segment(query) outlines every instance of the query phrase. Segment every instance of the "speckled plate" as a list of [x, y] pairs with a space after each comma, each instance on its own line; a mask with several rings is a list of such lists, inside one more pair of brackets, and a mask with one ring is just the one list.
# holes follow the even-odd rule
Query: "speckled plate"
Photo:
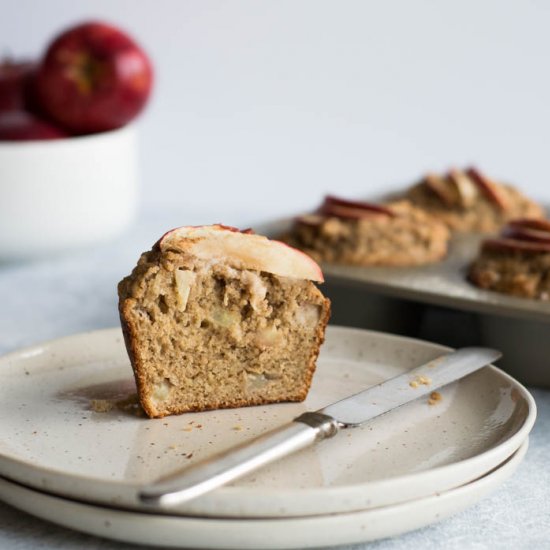
[[227, 549], [292, 549], [315, 548], [360, 543], [397, 535], [440, 521], [474, 504], [494, 490], [514, 473], [524, 457], [528, 444], [526, 440], [515, 453], [500, 466], [479, 479], [454, 489], [416, 500], [357, 512], [297, 518], [245, 519], [229, 519], [164, 516], [125, 511], [60, 498], [19, 485], [0, 478], [0, 499], [20, 509], [57, 524], [90, 534], [135, 544], [159, 547]]
[[[330, 326], [307, 402], [187, 414], [153, 421], [137, 415], [140, 409], [132, 405], [136, 390], [119, 328], [71, 336], [0, 357], [0, 475], [50, 493], [122, 508], [139, 509], [135, 487], [287, 422], [305, 410], [313, 410], [432, 359], [446, 348], [421, 341], [355, 329]], [[516, 381], [495, 367], [488, 367], [441, 390], [442, 400], [430, 406], [426, 399], [413, 402], [358, 428], [280, 461], [234, 484], [192, 501], [173, 512], [185, 515], [228, 517], [288, 517], [350, 512], [417, 499], [462, 485], [487, 473], [511, 456], [526, 438], [535, 420], [535, 404], [529, 393]]]

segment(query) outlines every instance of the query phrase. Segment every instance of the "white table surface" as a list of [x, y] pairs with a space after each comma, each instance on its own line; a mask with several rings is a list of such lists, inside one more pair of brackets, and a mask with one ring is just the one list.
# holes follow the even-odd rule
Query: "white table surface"
[[[118, 325], [116, 284], [135, 263], [141, 251], [146, 250], [167, 227], [176, 226], [181, 219], [172, 214], [156, 218], [149, 216], [131, 231], [114, 242], [57, 258], [18, 264], [0, 264], [0, 354], [44, 340], [84, 331]], [[538, 419], [531, 436], [530, 445], [526, 458], [515, 475], [494, 493], [472, 508], [440, 523], [399, 537], [347, 548], [400, 549], [481, 549], [514, 548], [546, 549], [550, 547], [550, 391], [532, 388], [538, 407]], [[78, 533], [43, 521], [0, 503], [0, 548], [22, 550], [41, 549], [123, 549], [131, 546]], [[185, 223], [197, 223], [206, 218], [197, 214], [185, 216]], [[255, 220], [240, 216], [244, 226]]]

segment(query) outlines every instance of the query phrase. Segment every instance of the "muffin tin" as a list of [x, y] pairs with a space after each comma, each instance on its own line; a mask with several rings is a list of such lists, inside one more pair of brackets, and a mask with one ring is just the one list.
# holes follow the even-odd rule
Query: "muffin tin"
[[[423, 266], [407, 267], [369, 267], [323, 264], [322, 268], [327, 282], [327, 289], [337, 289], [336, 296], [344, 295], [348, 304], [357, 303], [363, 309], [369, 309], [368, 296], [376, 297], [376, 313], [370, 316], [367, 328], [403, 333], [418, 337], [419, 331], [413, 332], [410, 328], [402, 330], [406, 323], [399, 319], [400, 326], [395, 331], [388, 322], [387, 308], [391, 308], [391, 315], [408, 317], [410, 313], [418, 317], [408, 324], [419, 326], [418, 310], [412, 304], [424, 306], [423, 316], [430, 315], [431, 306], [438, 306], [453, 312], [455, 325], [469, 324], [468, 331], [473, 334], [471, 344], [489, 345], [501, 349], [505, 355], [499, 365], [525, 383], [550, 386], [550, 302], [515, 297], [480, 289], [469, 283], [467, 279], [468, 267], [477, 254], [480, 242], [485, 236], [477, 234], [457, 234], [451, 240], [448, 256], [441, 262]], [[257, 231], [274, 238], [290, 229], [292, 217], [258, 227]], [[420, 333], [420, 335], [433, 338], [432, 334]], [[402, 304], [403, 309], [401, 313], [397, 304]], [[344, 321], [340, 312], [338, 322]]]

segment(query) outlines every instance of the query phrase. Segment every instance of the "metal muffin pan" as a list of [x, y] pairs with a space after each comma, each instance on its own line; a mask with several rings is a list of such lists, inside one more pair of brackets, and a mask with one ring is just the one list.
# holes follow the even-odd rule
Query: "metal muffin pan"
[[[424, 306], [424, 316], [429, 312], [430, 306], [437, 306], [456, 312], [455, 327], [468, 322], [468, 333], [472, 335], [472, 341], [467, 343], [491, 346], [503, 350], [504, 356], [499, 365], [524, 383], [537, 385], [550, 386], [550, 302], [515, 297], [480, 289], [468, 282], [467, 277], [468, 267], [478, 252], [480, 241], [487, 236], [475, 234], [458, 234], [451, 239], [448, 256], [440, 262], [420, 267], [365, 267], [329, 264], [322, 264], [329, 296], [335, 301], [343, 297], [350, 310], [350, 324], [358, 325], [356, 312], [351, 312], [354, 305], [364, 310], [369, 310], [369, 300], [374, 306], [374, 310], [366, 316], [368, 328], [418, 336], [427, 334], [415, 329], [421, 322], [418, 317], [418, 309], [413, 304]], [[256, 230], [274, 238], [288, 230], [292, 222], [291, 218], [267, 224], [259, 225]], [[342, 308], [335, 304], [339, 324], [344, 324]], [[396, 317], [396, 326], [389, 320]]]

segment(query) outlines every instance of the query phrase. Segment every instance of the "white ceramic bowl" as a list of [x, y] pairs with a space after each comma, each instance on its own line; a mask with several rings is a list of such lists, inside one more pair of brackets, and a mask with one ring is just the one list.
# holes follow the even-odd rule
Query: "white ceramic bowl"
[[0, 142], [0, 260], [27, 259], [59, 253], [105, 240], [122, 231], [134, 219], [137, 203], [137, 143], [135, 127], [131, 125], [118, 130], [93, 135], [46, 141]]

